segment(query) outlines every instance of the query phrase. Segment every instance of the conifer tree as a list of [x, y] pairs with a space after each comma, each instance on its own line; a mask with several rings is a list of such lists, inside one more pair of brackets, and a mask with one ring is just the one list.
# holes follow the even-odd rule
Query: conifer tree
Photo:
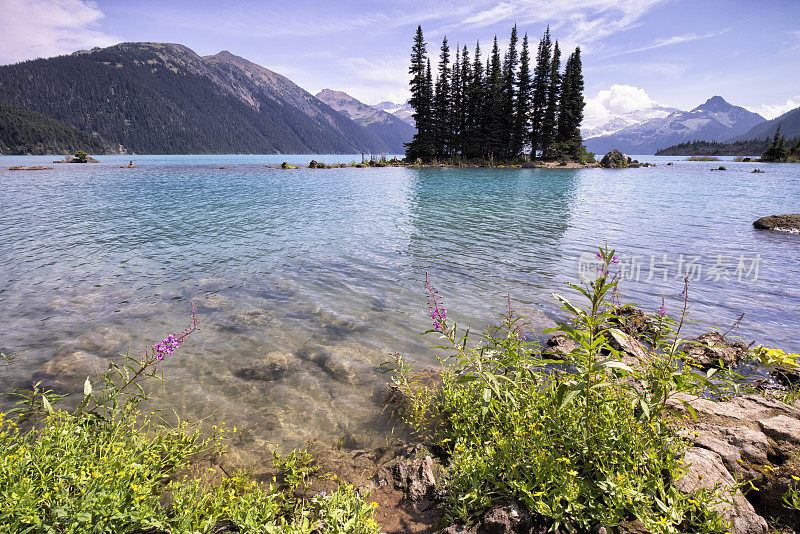
[[474, 54], [468, 91], [467, 125], [465, 135], [465, 157], [472, 159], [478, 158], [483, 156], [485, 152], [482, 136], [482, 125], [483, 112], [485, 105], [485, 91], [484, 84], [483, 67], [479, 42], [477, 42]]
[[513, 129], [510, 144], [510, 152], [512, 157], [515, 157], [522, 153], [525, 144], [529, 138], [528, 131], [530, 116], [531, 82], [530, 73], [530, 61], [528, 41], [528, 37], [526, 32], [523, 39], [519, 70], [516, 80], [516, 90], [515, 111], [513, 117]]
[[549, 25], [543, 37], [540, 41], [537, 54], [537, 63], [534, 71], [532, 101], [531, 102], [531, 158], [536, 159], [538, 150], [542, 150], [542, 129], [547, 102], [547, 93], [549, 88], [550, 66], [551, 43], [549, 29]]
[[516, 23], [512, 29], [510, 38], [509, 47], [504, 59], [503, 68], [503, 105], [501, 121], [503, 156], [507, 158], [513, 158], [518, 154], [512, 150], [513, 144], [512, 140], [514, 132], [515, 119], [514, 118], [515, 111], [516, 83], [517, 66], [518, 62], [517, 55], [517, 48], [518, 40]]
[[434, 108], [434, 154], [438, 157], [447, 157], [450, 153], [450, 136], [449, 132], [451, 119], [451, 84], [450, 55], [449, 48], [446, 36], [443, 39], [440, 51], [440, 58], [438, 76], [436, 83], [433, 110]]
[[463, 97], [461, 79], [461, 54], [460, 47], [457, 45], [455, 49], [455, 59], [453, 64], [451, 80], [451, 110], [448, 131], [450, 142], [450, 155], [453, 156], [459, 151], [459, 145], [461, 115], [463, 111]]
[[547, 92], [547, 100], [541, 126], [541, 147], [543, 159], [550, 159], [556, 156], [554, 146], [557, 136], [557, 115], [559, 99], [561, 89], [560, 60], [560, 51], [557, 40], [554, 44], [550, 65], [550, 73]]
[[461, 84], [462, 104], [458, 119], [458, 123], [459, 137], [457, 143], [459, 153], [464, 156], [467, 149], [467, 139], [469, 123], [469, 115], [470, 97], [469, 93], [472, 82], [472, 70], [469, 58], [469, 53], [466, 45], [463, 46], [461, 60]]
[[412, 115], [416, 125], [417, 131], [411, 142], [407, 144], [406, 156], [410, 159], [421, 158], [425, 161], [431, 157], [430, 149], [431, 123], [431, 101], [427, 87], [428, 79], [426, 69], [427, 56], [426, 47], [421, 26], [418, 26], [412, 47], [411, 62], [409, 72], [411, 76], [410, 87], [411, 97], [408, 103], [414, 111]]
[[788, 159], [789, 151], [786, 147], [786, 141], [785, 136], [781, 135], [781, 125], [780, 122], [773, 137], [772, 144], [768, 150], [762, 155], [762, 160], [772, 162], [781, 162]]
[[488, 101], [484, 108], [484, 119], [486, 142], [485, 153], [493, 158], [501, 158], [505, 151], [503, 129], [505, 101], [504, 86], [504, 79], [497, 40], [495, 35], [491, 54], [487, 61], [487, 75], [486, 86]]
[[583, 111], [585, 104], [583, 97], [584, 86], [579, 46], [570, 56], [567, 62], [561, 87], [560, 102], [558, 116], [557, 143], [563, 157], [575, 160], [582, 161], [585, 157], [585, 150], [580, 132], [580, 126], [583, 119]]

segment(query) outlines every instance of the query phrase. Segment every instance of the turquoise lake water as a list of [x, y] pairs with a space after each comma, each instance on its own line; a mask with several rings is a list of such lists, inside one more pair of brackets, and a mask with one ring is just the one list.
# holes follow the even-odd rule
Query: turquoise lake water
[[[102, 156], [100, 164], [58, 165], [47, 171], [8, 171], [11, 165], [49, 164], [54, 157], [0, 157], [0, 351], [23, 352], [12, 366], [0, 368], [0, 385], [5, 391], [41, 379], [68, 391], [79, 391], [89, 369], [129, 349], [133, 353], [183, 327], [193, 301], [201, 323], [200, 330], [163, 365], [167, 381], [158, 388], [159, 402], [187, 416], [223, 420], [244, 430], [239, 446], [250, 451], [301, 445], [314, 437], [362, 447], [381, 439], [391, 427], [382, 411], [385, 377], [375, 368], [396, 350], [426, 365], [436, 361], [426, 348], [438, 340], [417, 335], [430, 326], [424, 289], [425, 272], [440, 290], [451, 317], [478, 330], [494, 322], [510, 293], [516, 309], [531, 316], [532, 330], [545, 328], [562, 315], [551, 294], [568, 292], [563, 283], [578, 280], [581, 254], [591, 259], [597, 244], [617, 247], [624, 299], [654, 313], [664, 297], [669, 312], [678, 313], [683, 272], [691, 274], [689, 334], [728, 326], [745, 313], [738, 335], [774, 347], [800, 352], [800, 235], [755, 231], [751, 221], [768, 214], [800, 212], [800, 165], [724, 162], [728, 171], [710, 171], [719, 164], [649, 156], [638, 159], [659, 163], [658, 167], [612, 171], [600, 169], [570, 170], [353, 168], [323, 170], [266, 168], [265, 164], [352, 161], [356, 156], [134, 156], [138, 169], [120, 169], [131, 157]], [[758, 166], [765, 174], [750, 174]]]

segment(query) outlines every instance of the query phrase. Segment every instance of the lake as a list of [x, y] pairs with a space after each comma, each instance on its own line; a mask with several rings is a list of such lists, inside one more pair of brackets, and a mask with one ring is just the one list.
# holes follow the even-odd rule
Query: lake
[[[620, 170], [341, 168], [325, 170], [265, 168], [266, 164], [351, 161], [361, 156], [133, 156], [137, 169], [121, 169], [131, 156], [101, 156], [99, 164], [55, 165], [52, 171], [8, 171], [9, 166], [49, 164], [54, 157], [0, 157], [0, 351], [21, 354], [13, 365], [0, 368], [0, 386], [6, 391], [41, 379], [70, 391], [80, 391], [88, 367], [130, 350], [132, 354], [184, 327], [194, 302], [201, 327], [163, 366], [166, 382], [155, 387], [159, 404], [184, 415], [238, 426], [237, 454], [298, 446], [313, 438], [359, 448], [384, 440], [392, 426], [382, 409], [387, 378], [376, 367], [395, 351], [426, 365], [433, 364], [435, 338], [418, 335], [431, 326], [424, 289], [426, 272], [440, 291], [451, 317], [477, 331], [496, 322], [510, 293], [515, 309], [530, 316], [533, 331], [551, 326], [562, 314], [551, 293], [569, 293], [563, 282], [576, 282], [600, 244], [616, 247], [623, 299], [654, 313], [664, 300], [669, 313], [679, 314], [684, 274], [690, 275], [690, 334], [729, 326], [745, 313], [737, 335], [774, 347], [800, 353], [800, 236], [753, 230], [752, 222], [763, 215], [800, 212], [800, 165], [724, 162], [728, 171], [710, 171], [720, 163], [683, 161], [676, 157], [638, 156], [658, 167]], [[750, 174], [758, 166], [765, 174]]]

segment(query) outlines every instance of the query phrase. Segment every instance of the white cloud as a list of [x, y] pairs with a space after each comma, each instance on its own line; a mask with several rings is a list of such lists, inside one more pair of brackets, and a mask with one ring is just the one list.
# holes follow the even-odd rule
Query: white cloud
[[659, 106], [658, 102], [649, 96], [644, 89], [628, 85], [614, 84], [609, 89], [599, 91], [594, 97], [586, 99], [586, 106], [584, 112], [585, 119], [581, 128], [588, 130], [599, 127], [618, 115], [649, 109]]
[[591, 105], [598, 109], [602, 109], [610, 113], [626, 113], [639, 110], [646, 109], [656, 106], [658, 103], [648, 95], [644, 89], [628, 85], [614, 84], [607, 90], [601, 90], [595, 97], [588, 100], [587, 105]]
[[795, 96], [795, 97], [787, 99], [785, 103], [773, 104], [763, 104], [757, 107], [749, 107], [750, 111], [757, 113], [769, 120], [777, 117], [789, 111], [800, 107], [800, 96]]
[[105, 34], [97, 28], [104, 15], [94, 2], [79, 0], [3, 0], [0, 10], [0, 26], [3, 30], [0, 40], [0, 63], [4, 64], [40, 57], [47, 57], [72, 52], [79, 49], [116, 44], [121, 39]]

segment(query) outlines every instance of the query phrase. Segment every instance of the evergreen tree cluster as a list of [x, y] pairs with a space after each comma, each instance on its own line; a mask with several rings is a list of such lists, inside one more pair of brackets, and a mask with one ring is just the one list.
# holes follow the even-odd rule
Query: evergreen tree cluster
[[737, 141], [727, 143], [715, 141], [695, 140], [681, 143], [659, 150], [654, 154], [660, 156], [732, 156], [745, 155], [754, 156], [764, 153], [770, 146], [772, 142], [768, 139]]
[[100, 138], [79, 130], [68, 124], [50, 118], [42, 114], [30, 111], [0, 102], [0, 154], [7, 155], [14, 155], [73, 154], [77, 151], [82, 150], [94, 154], [112, 153], [114, 149]]
[[800, 162], [800, 138], [795, 139], [793, 142], [787, 142], [785, 136], [781, 134], [781, 126], [779, 123], [774, 135], [771, 146], [764, 152], [761, 159], [766, 162]]
[[582, 66], [579, 47], [568, 57], [562, 71], [561, 52], [557, 41], [553, 41], [548, 27], [539, 42], [532, 75], [528, 36], [523, 36], [520, 51], [516, 24], [511, 31], [509, 47], [501, 57], [496, 35], [484, 64], [479, 41], [471, 57], [467, 46], [456, 46], [453, 61], [447, 37], [442, 40], [435, 82], [422, 30], [419, 26], [413, 41], [409, 73], [411, 95], [410, 102], [417, 128], [416, 136], [406, 147], [406, 158], [427, 161], [438, 159], [513, 161], [529, 154], [532, 159], [584, 161], [587, 157], [580, 132], [584, 106]]

